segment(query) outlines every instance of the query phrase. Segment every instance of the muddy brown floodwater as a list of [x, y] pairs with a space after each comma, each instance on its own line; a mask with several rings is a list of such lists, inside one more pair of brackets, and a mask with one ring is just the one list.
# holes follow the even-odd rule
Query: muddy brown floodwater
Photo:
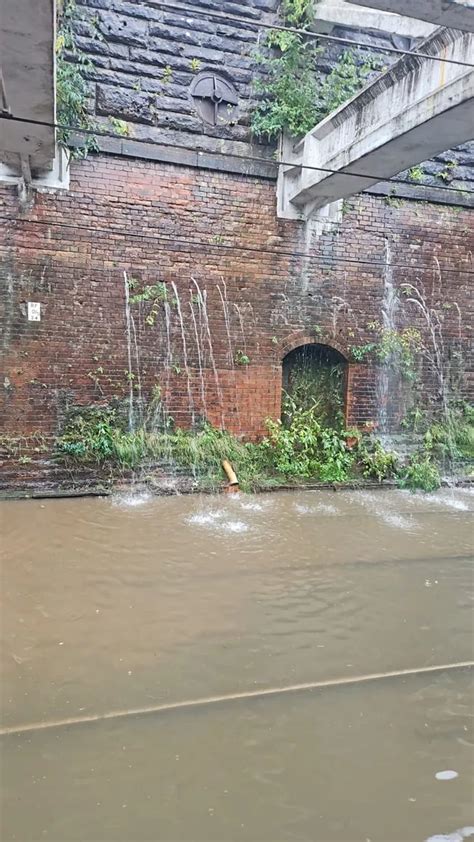
[[[472, 567], [474, 494], [466, 490], [447, 490], [423, 497], [402, 492], [283, 493], [250, 497], [177, 497], [165, 499], [131, 495], [120, 498], [2, 502], [0, 506], [4, 539], [2, 635], [2, 842], [38, 840], [98, 842], [306, 840], [310, 842], [459, 842], [474, 835], [472, 700], [469, 668], [422, 674], [268, 697], [244, 699], [140, 716], [22, 731], [27, 725], [280, 686], [472, 660]], [[448, 769], [457, 774], [446, 781], [435, 776]]]

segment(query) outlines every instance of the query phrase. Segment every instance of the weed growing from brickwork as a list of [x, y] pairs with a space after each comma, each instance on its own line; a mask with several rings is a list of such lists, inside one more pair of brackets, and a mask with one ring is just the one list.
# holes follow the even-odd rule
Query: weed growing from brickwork
[[377, 334], [377, 340], [369, 343], [351, 346], [350, 350], [354, 359], [360, 362], [370, 356], [382, 364], [390, 361], [393, 366], [397, 368], [404, 377], [409, 380], [414, 380], [416, 376], [416, 357], [422, 345], [421, 333], [417, 329], [411, 328], [399, 330], [384, 328], [379, 322], [375, 321], [367, 324], [367, 329]]
[[40, 454], [46, 452], [48, 449], [45, 437], [41, 432], [36, 432], [26, 436], [14, 436], [7, 434], [0, 434], [0, 458], [17, 459], [20, 464], [26, 464], [26, 460], [31, 461], [30, 456], [26, 455], [31, 453]]

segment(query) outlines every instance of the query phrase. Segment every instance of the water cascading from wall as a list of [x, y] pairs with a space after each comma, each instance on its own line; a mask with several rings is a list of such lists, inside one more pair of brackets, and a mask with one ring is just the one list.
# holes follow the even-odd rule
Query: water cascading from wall
[[129, 432], [133, 432], [134, 426], [134, 397], [132, 371], [132, 338], [131, 315], [130, 305], [129, 284], [127, 273], [125, 270], [123, 274], [124, 280], [125, 306], [126, 336], [127, 336], [127, 362], [128, 366], [127, 370], [127, 374], [129, 385], [128, 428]]
[[[204, 375], [204, 358], [205, 360], [204, 349], [203, 322], [200, 297], [193, 295], [192, 287], [189, 290], [190, 299], [189, 304], [197, 353], [199, 376], [199, 383], [201, 402], [201, 412], [207, 420], [207, 408], [206, 391]], [[198, 318], [196, 318], [196, 313], [193, 305], [197, 302]]]
[[[377, 415], [376, 420], [378, 433], [385, 436], [389, 433], [390, 422], [389, 403], [392, 396], [398, 392], [398, 374], [394, 366], [393, 356], [390, 355], [377, 366], [376, 385]], [[396, 331], [396, 317], [398, 309], [398, 297], [393, 282], [392, 251], [389, 239], [385, 237], [383, 281], [383, 294], [381, 307], [382, 321], [382, 326], [384, 333], [389, 334]]]
[[231, 324], [226, 281], [222, 279], [224, 294], [222, 292], [220, 285], [217, 285], [218, 292], [221, 300], [223, 311], [227, 337], [229, 364], [233, 376], [234, 402], [237, 413], [238, 428], [241, 429], [241, 419], [239, 407], [239, 397], [237, 391], [237, 379], [235, 361], [235, 351], [232, 340]]
[[193, 276], [192, 281], [196, 289], [200, 308], [200, 312], [202, 315], [209, 353], [210, 360], [216, 386], [217, 395], [220, 412], [222, 429], [225, 425], [224, 416], [224, 409], [223, 396], [215, 358], [209, 321], [207, 303], [207, 290], [202, 291], [196, 279]]
[[130, 380], [132, 388], [137, 387], [139, 419], [143, 423], [143, 404], [142, 393], [141, 370], [140, 354], [135, 321], [133, 314], [130, 311], [130, 319], [136, 366], [136, 383], [134, 377], [130, 376]]
[[191, 417], [191, 422], [193, 429], [195, 425], [195, 411], [191, 383], [191, 379], [188, 356], [186, 336], [180, 298], [177, 288], [174, 282], [171, 282], [177, 310], [181, 334], [183, 358], [183, 364], [186, 377], [188, 401], [188, 407]]

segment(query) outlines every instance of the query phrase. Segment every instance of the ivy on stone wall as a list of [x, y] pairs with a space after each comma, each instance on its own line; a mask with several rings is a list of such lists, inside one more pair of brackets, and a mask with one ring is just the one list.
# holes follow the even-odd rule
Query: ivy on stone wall
[[363, 85], [372, 70], [380, 68], [382, 63], [379, 58], [370, 56], [364, 61], [359, 60], [353, 51], [345, 50], [339, 58], [335, 66], [322, 83], [317, 78], [317, 60], [323, 50], [314, 38], [306, 38], [305, 31], [309, 32], [315, 5], [307, 0], [285, 0], [281, 9], [284, 24], [296, 28], [298, 32], [271, 30], [264, 43], [270, 52], [257, 54], [257, 62], [261, 65], [263, 78], [256, 82], [255, 89], [259, 97], [253, 112], [251, 125], [255, 136], [271, 140], [276, 138], [284, 131], [295, 137], [303, 135], [344, 102], [351, 98]]
[[[92, 61], [80, 51], [76, 43], [74, 28], [74, 22], [79, 18], [75, 0], [64, 0], [58, 7], [57, 33], [55, 46], [56, 56], [56, 115], [58, 124], [90, 130], [94, 128], [94, 124], [87, 111], [88, 87], [83, 74], [84, 70], [93, 68]], [[73, 130], [64, 128], [58, 130], [58, 140], [60, 144], [71, 149], [72, 157], [85, 157], [89, 151], [98, 149], [94, 135], [81, 135], [81, 145], [72, 144]]]

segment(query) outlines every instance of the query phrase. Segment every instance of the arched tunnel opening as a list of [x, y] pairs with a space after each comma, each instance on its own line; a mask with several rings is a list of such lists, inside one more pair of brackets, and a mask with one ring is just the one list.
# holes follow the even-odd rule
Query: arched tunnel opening
[[315, 414], [322, 425], [335, 427], [344, 423], [346, 407], [347, 375], [347, 361], [340, 352], [329, 346], [315, 343], [299, 346], [285, 356], [282, 365], [282, 422], [288, 424], [295, 409], [307, 409], [314, 408]]

